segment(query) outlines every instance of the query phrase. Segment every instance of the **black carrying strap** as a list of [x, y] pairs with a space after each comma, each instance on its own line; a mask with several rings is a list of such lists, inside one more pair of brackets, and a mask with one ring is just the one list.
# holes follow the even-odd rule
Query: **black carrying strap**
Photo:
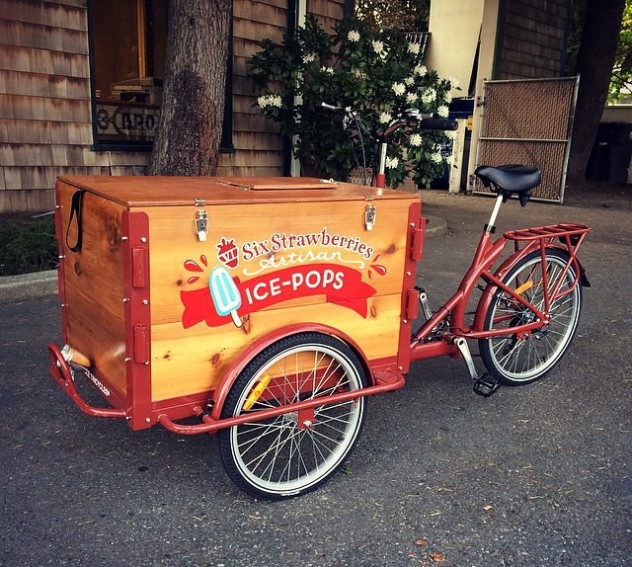
[[[66, 244], [71, 252], [80, 252], [82, 248], [82, 238], [83, 234], [82, 219], [83, 199], [85, 190], [78, 190], [73, 194], [71, 202], [71, 210], [65, 236]], [[70, 228], [75, 217], [76, 217], [77, 235], [75, 244], [71, 246], [68, 239]]]

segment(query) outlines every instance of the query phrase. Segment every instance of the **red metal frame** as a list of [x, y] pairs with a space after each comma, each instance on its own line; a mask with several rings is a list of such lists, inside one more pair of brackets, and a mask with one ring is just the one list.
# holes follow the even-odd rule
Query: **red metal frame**
[[[454, 339], [460, 337], [468, 339], [485, 339], [509, 334], [524, 333], [537, 329], [548, 322], [548, 312], [552, 299], [556, 296], [564, 276], [573, 265], [578, 273], [582, 272], [576, 254], [590, 228], [583, 225], [575, 224], [560, 224], [506, 232], [493, 243], [491, 239], [491, 232], [486, 230], [481, 234], [472, 262], [455, 293], [447, 301], [414, 335], [410, 346], [411, 358], [414, 361], [443, 354], [457, 355], [458, 350], [453, 343]], [[551, 248], [565, 250], [569, 255], [569, 262], [559, 278], [556, 288], [549, 293], [546, 271], [544, 275], [545, 305], [542, 312], [502, 282], [503, 276], [523, 258], [535, 250], [539, 250], [544, 261], [546, 250]], [[483, 330], [483, 318], [495, 292], [499, 287], [514, 300], [533, 312], [536, 321], [505, 329]], [[484, 280], [487, 285], [476, 309], [474, 320], [471, 326], [465, 325], [465, 310], [472, 292], [480, 279]], [[499, 257], [510, 239], [515, 242], [515, 251], [493, 274], [489, 269]], [[450, 317], [449, 331], [436, 341], [424, 342], [441, 323]], [[527, 243], [521, 249], [520, 243]], [[559, 238], [560, 244], [553, 241]], [[564, 292], [570, 293], [572, 288]]]
[[152, 420], [151, 387], [151, 321], [149, 257], [149, 219], [147, 214], [142, 212], [132, 212], [125, 210], [122, 215], [122, 229], [127, 238], [124, 242], [123, 259], [125, 330], [127, 393], [128, 406], [127, 415], [130, 427], [135, 430], [150, 427], [156, 420]]
[[126, 413], [124, 409], [116, 408], [99, 408], [89, 405], [78, 392], [75, 386], [75, 378], [71, 368], [64, 358], [58, 346], [51, 342], [48, 346], [49, 356], [51, 360], [50, 372], [53, 377], [73, 401], [85, 414], [95, 417], [105, 417], [126, 418]]

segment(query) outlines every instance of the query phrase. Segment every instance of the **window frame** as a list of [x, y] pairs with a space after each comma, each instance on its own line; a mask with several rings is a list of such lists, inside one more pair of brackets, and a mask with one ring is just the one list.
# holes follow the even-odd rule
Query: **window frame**
[[[92, 141], [91, 150], [96, 151], [150, 152], [153, 148], [153, 140], [142, 140], [100, 141], [97, 124], [98, 102], [96, 95], [96, 73], [94, 37], [95, 30], [94, 23], [94, 0], [88, 0], [86, 5], [87, 11], [88, 39], [90, 82], [90, 100], [92, 135]], [[233, 5], [231, 2], [231, 10], [226, 77], [225, 98], [224, 112], [219, 153], [234, 153], [233, 132], [233, 58], [234, 54], [233, 43]]]

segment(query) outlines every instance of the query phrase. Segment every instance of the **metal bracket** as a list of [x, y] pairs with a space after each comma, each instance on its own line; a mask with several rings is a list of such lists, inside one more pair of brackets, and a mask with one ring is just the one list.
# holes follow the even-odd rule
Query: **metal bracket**
[[365, 227], [367, 231], [372, 231], [376, 221], [376, 209], [375, 205], [369, 204], [365, 208], [364, 219], [365, 223]]
[[208, 226], [208, 216], [207, 212], [203, 210], [199, 210], [196, 214], [195, 225], [195, 231], [200, 242], [203, 242], [207, 240]]

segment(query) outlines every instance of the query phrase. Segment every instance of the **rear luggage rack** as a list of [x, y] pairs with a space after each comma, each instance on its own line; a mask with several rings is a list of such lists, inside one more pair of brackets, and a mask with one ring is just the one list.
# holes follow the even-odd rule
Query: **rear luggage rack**
[[585, 225], [572, 223], [561, 223], [563, 224], [550, 225], [539, 227], [523, 229], [513, 230], [504, 233], [504, 237], [510, 240], [519, 241], [527, 241], [548, 238], [579, 236], [590, 231], [589, 227]]

